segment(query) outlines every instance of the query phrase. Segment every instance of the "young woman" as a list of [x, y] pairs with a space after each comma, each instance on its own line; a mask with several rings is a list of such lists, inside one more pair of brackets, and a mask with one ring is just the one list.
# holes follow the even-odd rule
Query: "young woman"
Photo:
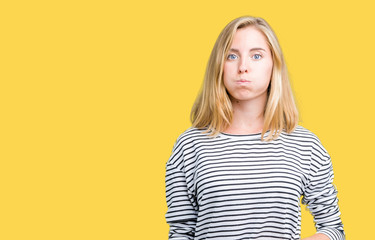
[[337, 191], [333, 183], [333, 172], [332, 163], [329, 155], [316, 135], [298, 124], [298, 114], [289, 81], [285, 62], [276, 35], [264, 19], [247, 16], [232, 20], [221, 32], [212, 51], [207, 67], [203, 87], [193, 107], [191, 114], [192, 126], [179, 136], [173, 147], [172, 153], [166, 165], [166, 198], [168, 210], [165, 216], [170, 227], [168, 239], [221, 240], [260, 239], [268, 240], [275, 239], [291, 240], [300, 239], [301, 229], [301, 217], [300, 198], [314, 216], [317, 233], [306, 239], [346, 239], [338, 205]]

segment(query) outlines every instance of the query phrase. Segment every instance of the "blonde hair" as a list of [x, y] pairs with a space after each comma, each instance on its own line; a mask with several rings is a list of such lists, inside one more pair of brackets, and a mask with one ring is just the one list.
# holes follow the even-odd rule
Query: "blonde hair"
[[[216, 136], [222, 131], [230, 125], [233, 115], [232, 108], [232, 104], [223, 82], [223, 70], [225, 58], [232, 43], [234, 35], [238, 29], [252, 26], [263, 33], [267, 39], [272, 54], [273, 62], [273, 68], [270, 83], [268, 89], [268, 99], [265, 107], [264, 116], [264, 124], [261, 136], [261, 140], [269, 141], [277, 139], [283, 129], [288, 133], [292, 132], [298, 125], [298, 111], [294, 99], [292, 90], [290, 84], [286, 64], [278, 40], [272, 29], [264, 19], [256, 17], [245, 16], [232, 20], [222, 31], [217, 39], [210, 56], [205, 73], [203, 85], [191, 111], [190, 115], [192, 126], [200, 129], [207, 128], [207, 132], [211, 132], [210, 136]], [[264, 140], [264, 134], [270, 129], [270, 133]]]

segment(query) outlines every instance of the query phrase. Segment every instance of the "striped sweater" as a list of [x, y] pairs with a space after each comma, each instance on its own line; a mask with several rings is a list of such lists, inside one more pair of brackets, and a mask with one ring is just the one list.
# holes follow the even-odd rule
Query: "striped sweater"
[[[182, 133], [177, 139], [173, 147], [172, 153], [166, 164], [166, 200], [168, 209], [165, 215], [166, 220], [169, 225], [169, 240], [204, 240], [202, 239], [229, 240], [253, 239], [264, 240], [280, 239], [287, 240], [300, 239], [301, 229], [301, 211], [300, 202], [306, 206], [314, 217], [315, 226], [318, 233], [323, 233], [333, 240], [345, 239], [338, 203], [337, 190], [333, 183], [334, 174], [330, 157], [317, 136], [310, 131], [299, 125], [291, 134], [284, 132], [275, 140], [270, 142], [262, 142], [260, 133], [255, 134], [239, 135], [221, 133], [215, 138], [210, 137], [200, 129], [191, 127]], [[271, 132], [267, 131], [265, 136]]]

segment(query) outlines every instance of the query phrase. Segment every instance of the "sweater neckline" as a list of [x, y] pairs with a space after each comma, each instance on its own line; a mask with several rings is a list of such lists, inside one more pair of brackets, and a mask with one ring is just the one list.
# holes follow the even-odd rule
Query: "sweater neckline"
[[[234, 138], [239, 139], [254, 139], [258, 138], [260, 139], [262, 133], [260, 132], [261, 133], [244, 134], [232, 134], [223, 132], [219, 132], [219, 136], [220, 135], [224, 137]], [[268, 130], [267, 132], [266, 130], [264, 137], [265, 137], [269, 134], [270, 130]]]

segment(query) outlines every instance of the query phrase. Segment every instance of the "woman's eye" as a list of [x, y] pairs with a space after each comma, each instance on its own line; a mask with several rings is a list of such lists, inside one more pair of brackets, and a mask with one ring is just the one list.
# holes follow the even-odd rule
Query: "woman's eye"
[[262, 58], [263, 57], [259, 54], [254, 54], [253, 57], [253, 59], [258, 60]]
[[232, 60], [233, 60], [237, 58], [237, 56], [233, 54], [229, 54], [227, 59]]

